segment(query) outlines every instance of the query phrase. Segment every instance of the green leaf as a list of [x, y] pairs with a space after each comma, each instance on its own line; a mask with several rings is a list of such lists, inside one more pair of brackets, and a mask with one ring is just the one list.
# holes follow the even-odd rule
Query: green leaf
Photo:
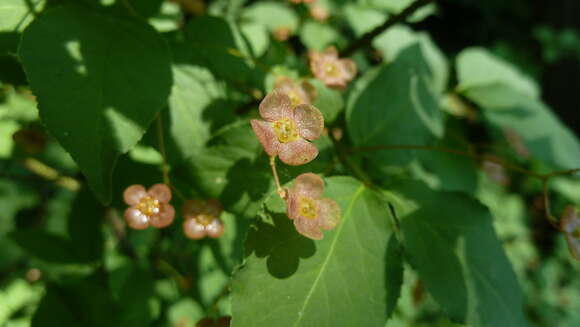
[[68, 219], [67, 230], [71, 244], [70, 251], [75, 253], [81, 262], [93, 262], [101, 259], [104, 251], [104, 239], [102, 231], [102, 225], [104, 221], [105, 209], [102, 205], [100, 205], [88, 190], [84, 187], [77, 195], [72, 205], [72, 208]]
[[398, 25], [390, 28], [373, 40], [373, 46], [382, 51], [385, 61], [390, 62], [396, 59], [400, 52], [411, 45], [416, 43], [420, 44], [422, 52], [431, 72], [433, 82], [437, 90], [441, 92], [446, 90], [449, 77], [449, 69], [447, 61], [443, 53], [431, 39], [427, 33], [421, 33], [415, 32], [410, 28], [404, 25]]
[[492, 226], [492, 218], [488, 210], [478, 202], [465, 194], [446, 192], [436, 192], [417, 182], [409, 182], [392, 186], [386, 195], [394, 205], [399, 218], [405, 241], [404, 247], [409, 260], [433, 297], [454, 321], [466, 323], [473, 327], [486, 326], [528, 326], [523, 313], [523, 300], [518, 282]]
[[41, 118], [48, 129], [71, 155], [87, 178], [90, 186], [102, 202], [107, 203], [111, 200], [111, 175], [118, 156], [130, 150], [142, 136], [168, 97], [172, 81], [170, 66], [170, 54], [165, 41], [149, 25], [133, 19], [102, 15], [96, 12], [90, 12], [74, 6], [65, 6], [50, 11], [33, 22], [24, 32], [19, 53], [33, 91], [38, 99]]
[[469, 48], [462, 51], [457, 58], [458, 88], [461, 92], [475, 87], [488, 86], [494, 84], [500, 83], [515, 89], [521, 93], [533, 98], [538, 98], [539, 94], [538, 87], [534, 81], [520, 72], [512, 65], [495, 56], [488, 51], [482, 48]]
[[309, 49], [320, 51], [323, 50], [330, 45], [337, 42], [335, 41], [340, 38], [340, 34], [334, 29], [330, 25], [311, 20], [307, 20], [303, 25], [300, 32], [300, 37], [302, 41], [306, 46]]
[[58, 326], [81, 326], [85, 327], [110, 326], [118, 326], [118, 315], [119, 311], [112, 298], [108, 288], [102, 278], [95, 276], [90, 276], [80, 281], [64, 285], [49, 284], [47, 288], [47, 292], [40, 304], [31, 322], [31, 327]]
[[232, 85], [246, 92], [250, 86], [246, 84], [252, 84], [259, 72], [251, 69], [244, 59], [246, 59], [242, 53], [237, 47], [233, 30], [228, 22], [223, 19], [216, 17], [204, 16], [191, 20], [184, 29], [187, 43], [193, 46], [188, 50], [196, 53], [198, 57], [203, 58], [205, 65], [216, 77], [224, 79], [232, 83]]
[[23, 30], [34, 18], [34, 16], [38, 14], [44, 5], [45, 0], [3, 0], [0, 4], [0, 32], [18, 32]]
[[504, 130], [511, 130], [520, 136], [526, 148], [531, 152], [532, 156], [554, 167], [565, 169], [571, 169], [578, 168], [580, 160], [580, 144], [573, 132], [558, 119], [544, 103], [505, 84], [491, 84], [484, 86], [474, 87], [464, 93], [467, 97], [484, 109], [483, 113], [490, 123]]
[[[394, 62], [380, 67], [365, 74], [356, 82], [355, 87], [348, 101], [346, 117], [348, 130], [353, 142], [357, 146], [390, 145], [399, 145], [403, 144], [422, 145], [431, 143], [435, 137], [440, 137], [443, 133], [442, 115], [439, 106], [439, 94], [435, 89], [431, 72], [419, 44], [414, 44], [402, 51]], [[381, 163], [402, 164], [414, 158], [412, 151], [398, 152], [383, 152], [373, 152], [372, 160]]]
[[70, 242], [64, 237], [51, 234], [39, 229], [24, 229], [10, 233], [9, 237], [32, 256], [49, 262], [70, 263], [78, 262], [78, 257], [71, 248]]
[[272, 32], [279, 28], [287, 28], [291, 31], [295, 31], [298, 27], [299, 19], [287, 4], [268, 1], [258, 2], [246, 8], [242, 13], [242, 19], [260, 24]]
[[317, 79], [310, 79], [309, 81], [316, 89], [317, 96], [313, 105], [317, 107], [322, 113], [324, 117], [326, 126], [331, 123], [337, 118], [339, 113], [343, 110], [344, 106], [344, 100], [342, 95], [340, 91], [333, 89], [329, 88], [321, 81]]
[[334, 230], [326, 232], [323, 240], [314, 242], [297, 233], [291, 221], [282, 214], [267, 214], [274, 224], [258, 223], [248, 236], [246, 247], [247, 258], [244, 266], [234, 276], [232, 287], [232, 327], [255, 326], [382, 326], [390, 314], [399, 291], [401, 277], [400, 260], [394, 254], [389, 240], [393, 238], [389, 222], [388, 208], [377, 195], [357, 181], [348, 177], [333, 177], [326, 179], [327, 187], [324, 195], [337, 201], [342, 209], [342, 221]]

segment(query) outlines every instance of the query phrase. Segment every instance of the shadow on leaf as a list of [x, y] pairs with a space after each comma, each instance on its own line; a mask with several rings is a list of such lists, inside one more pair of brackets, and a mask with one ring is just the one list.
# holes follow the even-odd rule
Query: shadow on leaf
[[273, 276], [280, 279], [288, 278], [298, 270], [300, 259], [308, 258], [314, 255], [316, 250], [314, 242], [297, 233], [291, 220], [282, 214], [271, 214], [273, 225], [262, 222], [257, 223], [254, 230], [250, 231], [246, 245], [247, 254], [254, 253], [258, 257], [267, 257], [267, 262], [268, 272]]

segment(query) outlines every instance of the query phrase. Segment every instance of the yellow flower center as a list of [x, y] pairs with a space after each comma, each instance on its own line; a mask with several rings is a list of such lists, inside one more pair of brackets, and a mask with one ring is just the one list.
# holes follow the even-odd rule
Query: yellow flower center
[[206, 226], [210, 224], [215, 218], [214, 216], [207, 214], [200, 214], [196, 217], [196, 221], [200, 224], [204, 226]]
[[323, 67], [326, 74], [327, 75], [331, 77], [336, 77], [340, 76], [340, 71], [337, 66], [335, 62], [326, 62]]
[[143, 198], [142, 198], [138, 204], [137, 203], [136, 208], [142, 213], [147, 216], [151, 216], [160, 212], [160, 204], [158, 200], [151, 197], [152, 196], [147, 196]]
[[291, 101], [293, 107], [301, 104], [304, 103], [298, 92], [298, 91], [294, 90], [289, 91], [287, 94]]
[[311, 198], [305, 197], [300, 197], [298, 201], [299, 210], [299, 214], [304, 217], [312, 219], [315, 219], [317, 216], [317, 206], [315, 200]]
[[294, 121], [287, 118], [282, 119], [278, 120], [273, 123], [273, 128], [276, 135], [280, 143], [286, 143], [294, 141], [298, 139], [299, 137], [298, 131]]

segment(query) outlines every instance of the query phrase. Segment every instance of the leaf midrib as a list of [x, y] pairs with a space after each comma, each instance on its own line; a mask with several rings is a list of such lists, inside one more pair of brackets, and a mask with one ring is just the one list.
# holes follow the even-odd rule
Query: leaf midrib
[[304, 311], [308, 304], [324, 272], [334, 250], [337, 241], [340, 237], [340, 235], [347, 220], [350, 216], [355, 203], [362, 194], [365, 189], [365, 185], [361, 185], [357, 190], [347, 208], [344, 218], [337, 231], [329, 250], [327, 255], [321, 267], [319, 272], [314, 281], [304, 301], [302, 308], [298, 311], [299, 315], [297, 320], [293, 326], [297, 327], [301, 321], [304, 315]]

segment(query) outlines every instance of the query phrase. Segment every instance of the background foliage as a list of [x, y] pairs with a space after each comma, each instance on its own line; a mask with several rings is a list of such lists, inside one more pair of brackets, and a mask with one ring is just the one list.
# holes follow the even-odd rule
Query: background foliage
[[[360, 73], [345, 92], [328, 88], [309, 74], [307, 50], [322, 50], [331, 44], [343, 49], [411, 4], [411, 0], [319, 0], [315, 3], [330, 15], [322, 22], [311, 15], [312, 6], [285, 1], [201, 0], [1, 0], [0, 11], [0, 326], [194, 326], [205, 317], [232, 316], [231, 326], [579, 326], [580, 318], [578, 262], [571, 258], [562, 235], [546, 220], [542, 179], [535, 176], [580, 167], [579, 118], [576, 108], [580, 47], [577, 4], [571, 0], [558, 5], [531, 4], [527, 1], [438, 0], [426, 5], [352, 53]], [[284, 184], [305, 171], [324, 176], [327, 196], [338, 202], [342, 209], [342, 223], [318, 242], [298, 235], [276, 195], [268, 160], [250, 127], [249, 120], [257, 117], [257, 104], [280, 76], [303, 77], [315, 86], [318, 96], [314, 104], [325, 116], [327, 132], [314, 142], [321, 152], [315, 161], [300, 167], [278, 166]], [[185, 198], [217, 198], [224, 207], [225, 234], [220, 239], [190, 240], [183, 235], [180, 218], [168, 229], [129, 230], [122, 219], [122, 191], [131, 184], [151, 185], [162, 181], [162, 171], [167, 168], [176, 194], [172, 203], [179, 209]], [[579, 174], [550, 177], [551, 210], [558, 215], [567, 204], [580, 205]], [[500, 159], [529, 172], [525, 175], [493, 163]], [[452, 149], [468, 156], [425, 148]]]

